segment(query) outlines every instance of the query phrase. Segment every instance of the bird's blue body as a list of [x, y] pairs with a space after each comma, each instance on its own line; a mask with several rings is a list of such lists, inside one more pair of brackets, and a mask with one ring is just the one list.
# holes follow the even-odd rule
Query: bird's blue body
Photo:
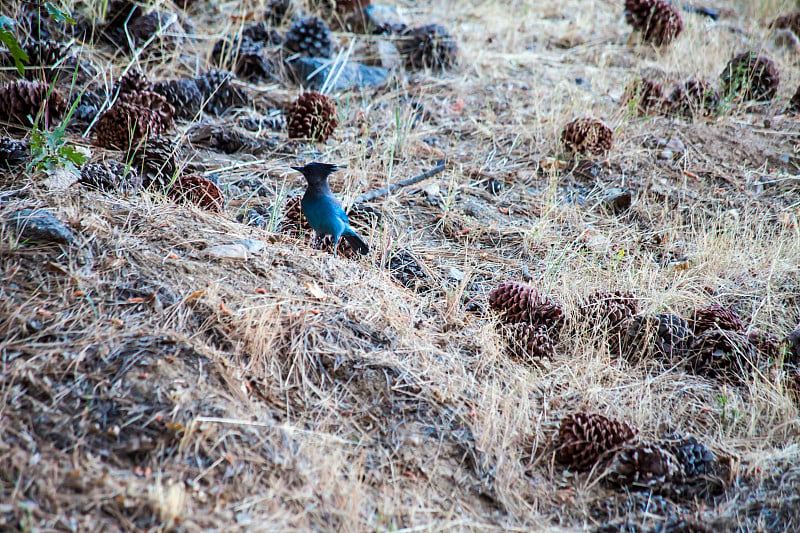
[[340, 202], [330, 190], [327, 180], [328, 176], [338, 168], [334, 165], [319, 163], [310, 163], [302, 167], [291, 167], [304, 175], [308, 184], [306, 191], [301, 201], [301, 209], [309, 224], [316, 232], [320, 240], [327, 236], [332, 236], [335, 251], [339, 241], [343, 236], [353, 249], [362, 254], [369, 253], [369, 248], [363, 240], [351, 227], [347, 216]]

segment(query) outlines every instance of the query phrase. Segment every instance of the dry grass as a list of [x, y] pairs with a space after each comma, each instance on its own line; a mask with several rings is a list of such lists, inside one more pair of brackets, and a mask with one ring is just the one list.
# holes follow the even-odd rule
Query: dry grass
[[[317, 146], [286, 142], [284, 132], [260, 132], [276, 146], [263, 157], [196, 150], [194, 157], [220, 178], [227, 204], [220, 215], [171, 204], [158, 196], [120, 197], [82, 190], [48, 191], [37, 175], [3, 177], [2, 212], [45, 205], [75, 230], [77, 241], [67, 248], [22, 242], [6, 229], [0, 230], [0, 495], [0, 525], [8, 530], [290, 530], [397, 531], [588, 530], [622, 515], [642, 497], [606, 488], [598, 471], [576, 475], [555, 464], [552, 439], [561, 417], [579, 409], [625, 419], [648, 437], [672, 431], [695, 435], [731, 467], [725, 493], [707, 501], [670, 501], [670, 513], [695, 517], [715, 530], [778, 531], [800, 528], [798, 408], [781, 382], [780, 363], [737, 388], [648, 362], [633, 366], [611, 355], [577, 311], [580, 298], [599, 288], [632, 290], [643, 311], [687, 313], [710, 302], [734, 306], [750, 325], [785, 336], [800, 320], [800, 215], [797, 148], [800, 122], [780, 113], [799, 82], [796, 55], [771, 47], [762, 23], [789, 5], [711, 2], [726, 14], [719, 23], [685, 13], [686, 32], [666, 52], [626, 45], [629, 31], [621, 18], [622, 2], [442, 2], [403, 7], [411, 20], [424, 23], [438, 16], [458, 35], [462, 65], [452, 73], [399, 75], [387, 89], [336, 95], [341, 126], [336, 139]], [[314, 250], [306, 242], [239, 224], [234, 217], [254, 205], [281, 206], [284, 195], [303, 186], [289, 165], [312, 159], [347, 163], [332, 184], [348, 204], [356, 195], [423, 171], [445, 156], [449, 162], [445, 173], [373, 204], [382, 217], [355, 221], [375, 251], [356, 262]], [[715, 80], [732, 52], [748, 47], [767, 50], [782, 69], [777, 100], [762, 109], [734, 106], [720, 117], [690, 123], [661, 117], [634, 118], [618, 101], [627, 82], [645, 71], [667, 83], [698, 77]], [[536, 282], [564, 304], [572, 323], [550, 364], [534, 368], [506, 357], [492, 317], [472, 310], [498, 282], [514, 279]], [[240, 26], [231, 16], [262, 4], [201, 2], [190, 12], [198, 35], [177, 53], [129, 61], [104, 47], [82, 49], [102, 77], [135, 65], [160, 78], [203, 71], [215, 40]], [[614, 128], [615, 146], [593, 181], [554, 164], [561, 125], [583, 113], [598, 116]], [[403, 288], [382, 265], [399, 247], [413, 251], [427, 275], [428, 292]], [[223, 122], [288, 104], [299, 91], [288, 86], [245, 84], [253, 108], [228, 115]], [[262, 240], [265, 248], [241, 263], [210, 258], [203, 250], [241, 239]], [[631, 211], [613, 216], [600, 206], [604, 189], [626, 186], [636, 191]], [[233, 184], [243, 178], [260, 178], [270, 193], [266, 199]], [[661, 160], [658, 140], [675, 137], [686, 149]], [[487, 192], [482, 181], [490, 177], [506, 183], [499, 196]], [[430, 117], [415, 123], [413, 100], [423, 104]], [[339, 34], [340, 45], [359, 36]]]

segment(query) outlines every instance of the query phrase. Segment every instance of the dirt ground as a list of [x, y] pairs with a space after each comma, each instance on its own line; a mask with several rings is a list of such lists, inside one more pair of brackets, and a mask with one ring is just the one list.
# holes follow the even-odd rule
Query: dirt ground
[[[653, 359], [628, 361], [603, 342], [604, 332], [582, 313], [582, 302], [596, 291], [628, 291], [642, 313], [671, 313], [685, 318], [713, 303], [734, 309], [746, 325], [785, 338], [800, 322], [800, 118], [785, 111], [800, 82], [800, 49], [777, 40], [766, 24], [779, 14], [799, 8], [793, 2], [692, 2], [718, 11], [718, 20], [681, 9], [685, 29], [672, 45], [659, 49], [632, 40], [620, 0], [392, 2], [411, 25], [442, 23], [458, 43], [458, 65], [445, 71], [398, 69], [383, 87], [332, 93], [340, 126], [324, 144], [289, 140], [282, 125], [245, 132], [241, 119], [281, 114], [302, 90], [284, 77], [264, 82], [236, 81], [248, 102], [220, 116], [178, 121], [168, 136], [182, 141], [186, 160], [217, 181], [225, 199], [219, 212], [170, 201], [163, 193], [118, 194], [56, 184], [44, 170], [5, 170], [0, 179], [0, 219], [22, 208], [46, 208], [74, 232], [71, 245], [29, 242], [3, 224], [0, 232], [0, 529], [11, 531], [800, 531], [800, 418], [786, 344], [765, 365], [732, 384]], [[673, 433], [694, 437], [714, 454], [715, 476], [698, 492], [609, 484], [605, 465], [579, 472], [555, 461], [561, 420], [576, 412], [599, 413], [631, 425], [645, 441]], [[622, 99], [626, 85], [644, 74], [669, 88], [693, 77], [714, 82], [733, 55], [751, 48], [772, 57], [782, 76], [776, 97], [766, 105], [726, 100], [718, 115], [694, 118], [635, 113]], [[358, 195], [426, 171], [445, 158], [444, 172], [351, 210], [351, 222], [371, 246], [371, 254], [353, 259], [314, 248], [310, 239], [285, 234], [278, 225], [286, 198], [304, 190], [303, 177], [288, 167], [316, 160], [341, 164], [330, 185], [348, 207]], [[118, 53], [109, 43], [76, 41], [72, 49], [97, 70], [86, 84], [108, 83], [132, 65], [155, 81], [199, 74], [211, 67], [211, 50], [218, 38], [241, 31], [244, 14], [262, 12], [266, 2], [199, 0], [184, 11], [195, 29], [181, 45], [154, 53]], [[489, 291], [507, 280], [531, 284], [562, 305], [566, 321], [551, 358], [532, 361], [511, 357], [488, 301]], [[598, 117], [613, 130], [614, 147], [601, 157], [573, 158], [558, 141], [564, 124], [584, 114]], [[189, 141], [199, 120], [251, 135], [268, 147], [257, 153], [227, 154]], [[99, 148], [85, 129], [67, 135], [93, 162], [126, 157], [124, 152]], [[352, 60], [367, 59], [378, 37], [336, 30], [339, 51], [354, 43]], [[269, 215], [266, 229], [239, 222], [255, 206]], [[226, 260], [215, 246], [245, 244], [247, 257]], [[630, 205], [617, 210], [606, 200], [615, 188], [630, 192]], [[141, 3], [148, 8], [184, 13], [171, 2]], [[20, 77], [10, 66], [0, 71], [4, 83]], [[13, 1], [2, 12], [14, 19], [22, 8]]]

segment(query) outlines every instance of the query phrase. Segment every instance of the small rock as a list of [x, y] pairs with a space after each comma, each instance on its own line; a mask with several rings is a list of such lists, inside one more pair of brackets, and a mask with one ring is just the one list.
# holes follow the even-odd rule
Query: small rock
[[398, 49], [393, 42], [387, 39], [378, 39], [376, 43], [376, 48], [380, 66], [388, 70], [402, 68], [403, 60]]
[[612, 188], [605, 191], [603, 195], [602, 202], [603, 206], [611, 212], [617, 214], [624, 212], [630, 208], [632, 200], [632, 192], [626, 188]]
[[685, 151], [685, 146], [683, 142], [677, 137], [670, 137], [665, 144], [665, 148], [672, 150], [675, 152], [681, 152]]
[[246, 261], [248, 258], [248, 248], [243, 244], [239, 243], [237, 244], [216, 245], [208, 248], [204, 251], [206, 255], [217, 258], [241, 261]]
[[53, 242], [63, 244], [69, 244], [74, 240], [74, 236], [68, 227], [47, 210], [43, 209], [24, 209], [11, 214], [7, 219], [5, 223], [15, 231], [21, 239], [39, 242]]
[[657, 155], [658, 159], [669, 161], [672, 160], [672, 159], [674, 155], [673, 151], [669, 150], [661, 150]]
[[251, 239], [240, 239], [235, 242], [235, 244], [240, 244], [245, 247], [250, 254], [256, 255], [265, 249], [266, 243], [259, 240]]
[[463, 280], [464, 278], [464, 273], [456, 267], [451, 266], [449, 267], [448, 268], [448, 276], [449, 278], [459, 282]]
[[[354, 62], [348, 62], [343, 65], [336, 65], [335, 82], [327, 87], [329, 91], [343, 91], [355, 88], [376, 87], [385, 84], [390, 73], [385, 67], [369, 66]], [[286, 62], [290, 70], [290, 74], [294, 77], [295, 81], [312, 90], [320, 90], [331, 73], [334, 63], [331, 59], [312, 57], [301, 57]]]
[[80, 180], [80, 172], [74, 168], [57, 167], [57, 168], [47, 172], [48, 177], [43, 181], [47, 188], [53, 191], [64, 191]]

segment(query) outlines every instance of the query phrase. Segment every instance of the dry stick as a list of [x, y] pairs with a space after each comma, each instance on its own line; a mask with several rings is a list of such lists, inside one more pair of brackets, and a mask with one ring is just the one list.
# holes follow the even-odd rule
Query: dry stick
[[384, 196], [402, 187], [411, 185], [442, 172], [445, 168], [445, 159], [439, 161], [435, 167], [416, 176], [361, 195], [354, 200], [353, 205], [364, 202], [370, 201]]

